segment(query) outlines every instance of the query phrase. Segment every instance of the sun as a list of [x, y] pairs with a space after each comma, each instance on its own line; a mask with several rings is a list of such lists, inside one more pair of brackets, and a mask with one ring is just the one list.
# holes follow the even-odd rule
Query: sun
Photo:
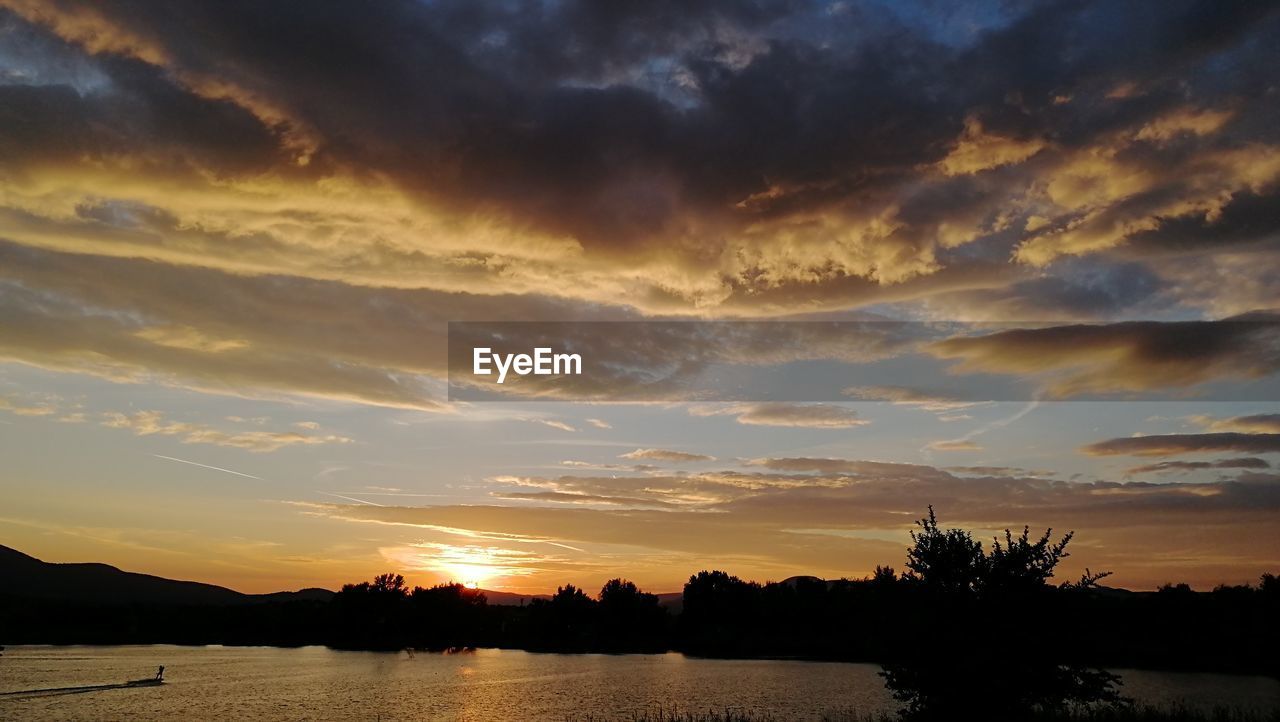
[[455, 582], [460, 583], [468, 589], [478, 589], [482, 585], [503, 574], [501, 569], [487, 563], [487, 559], [481, 554], [474, 555], [464, 552], [455, 556], [463, 558], [451, 559], [441, 565], [444, 572]]
[[433, 573], [441, 581], [458, 584], [470, 589], [479, 589], [490, 586], [507, 578], [532, 574], [538, 570], [537, 563], [542, 558], [528, 551], [507, 549], [495, 546], [467, 545], [458, 545], [436, 542], [420, 542], [402, 547], [386, 548], [381, 550], [385, 557], [413, 570]]

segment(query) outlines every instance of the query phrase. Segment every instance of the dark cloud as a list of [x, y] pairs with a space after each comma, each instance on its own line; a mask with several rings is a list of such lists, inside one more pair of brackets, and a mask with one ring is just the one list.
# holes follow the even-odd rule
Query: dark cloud
[[1211, 462], [1203, 461], [1167, 461], [1135, 467], [1125, 470], [1127, 475], [1176, 471], [1188, 471], [1210, 469], [1265, 469], [1270, 468], [1270, 464], [1265, 460], [1254, 457], [1223, 459]]
[[[109, 80], [82, 90], [68, 82], [44, 84], [28, 83], [0, 83], [0, 149], [10, 173], [32, 166], [104, 162], [127, 158], [147, 164], [149, 171], [183, 175], [199, 171], [238, 176], [289, 168], [280, 129], [265, 123], [244, 107], [229, 99], [201, 97], [175, 84], [165, 70], [137, 59], [108, 56], [96, 59], [96, 70]], [[19, 33], [36, 33], [29, 26], [15, 29], [15, 19], [0, 9], [0, 39]], [[32, 69], [38, 79], [42, 64]]]
[[938, 314], [953, 318], [977, 321], [999, 321], [1003, 320], [1059, 322], [1073, 320], [1106, 320], [1155, 308], [1166, 285], [1157, 273], [1141, 263], [1118, 263], [1113, 260], [1086, 262], [1078, 260], [1059, 262], [1053, 274], [1015, 282], [1001, 287], [935, 294], [926, 304]]
[[1219, 207], [1195, 211], [1161, 220], [1157, 227], [1131, 235], [1128, 239], [1129, 246], [1140, 255], [1163, 253], [1187, 253], [1209, 248], [1217, 250], [1228, 249], [1235, 245], [1273, 241], [1280, 236], [1280, 187], [1274, 187], [1263, 193], [1247, 190], [1234, 193]]
[[439, 408], [445, 395], [435, 380], [445, 374], [446, 319], [541, 314], [554, 319], [592, 312], [588, 307], [571, 307], [552, 300], [520, 299], [392, 289], [373, 289], [291, 276], [239, 276], [208, 269], [35, 250], [0, 242], [0, 316], [7, 331], [0, 340], [0, 355], [36, 365], [94, 373], [112, 378], [155, 379], [229, 393], [304, 393], [396, 406]]
[[1274, 314], [1256, 314], [1215, 321], [1162, 322], [1127, 322], [1099, 325], [1074, 325], [1010, 330], [975, 336], [958, 336], [934, 343], [926, 349], [941, 358], [958, 360], [956, 372], [1011, 373], [1040, 377], [1049, 396], [1064, 398], [1078, 395], [1127, 393], [1193, 386], [1218, 378], [1257, 379], [1280, 370], [1280, 323]]
[[[1233, 312], [1267, 299], [1266, 258], [1240, 260], [1258, 277], [1250, 284], [1225, 284], [1202, 273], [1226, 255], [1184, 269], [1177, 259], [1200, 248], [1267, 248], [1280, 152], [1268, 91], [1274, 9], [1173, 2], [1118, 8], [1104, 2], [1003, 8], [973, 18], [864, 5], [796, 2], [506, 5], [399, 2], [297, 9], [251, 2], [199, 2], [156, 8], [124, 0], [87, 5], [10, 1], [0, 13], [0, 140], [4, 276], [17, 287], [2, 301], [13, 328], [5, 354], [33, 363], [133, 378], [144, 372], [205, 388], [321, 393], [388, 404], [432, 407], [444, 321], [469, 319], [633, 319], [662, 314], [780, 316], [886, 303], [925, 303], [931, 314], [980, 318], [1118, 318], [1183, 297], [1206, 307], [1239, 291]], [[1056, 376], [1049, 391], [1063, 395], [1182, 388], [1224, 376], [1254, 378], [1277, 369], [1274, 334], [1259, 324], [1206, 323], [1036, 329], [946, 341], [931, 348], [963, 369]], [[597, 398], [686, 398], [687, 380], [713, 364], [762, 365], [809, 359], [865, 360], [902, 354], [910, 345], [888, 334], [833, 337], [793, 324], [754, 334], [727, 330], [680, 345], [657, 331], [589, 346], [611, 373], [574, 380], [575, 388], [520, 387], [531, 395]], [[733, 413], [743, 423], [847, 428], [865, 421], [842, 407], [759, 406]]]
[[[307, 10], [248, 2], [202, 2], [157, 8], [123, 0], [85, 6], [57, 3], [41, 8], [12, 0], [3, 40], [32, 48], [22, 82], [3, 84], [5, 154], [26, 164], [128, 161], [148, 174], [288, 179], [308, 184], [340, 174], [361, 180], [386, 179], [433, 212], [558, 239], [582, 251], [577, 275], [644, 266], [633, 303], [646, 308], [720, 307], [737, 313], [790, 311], [818, 300], [827, 308], [995, 283], [1011, 250], [1031, 265], [1137, 240], [1134, 250], [1158, 245], [1166, 230], [1177, 246], [1265, 231], [1268, 172], [1246, 172], [1242, 157], [1265, 166], [1275, 140], [1265, 103], [1246, 102], [1266, 91], [1276, 17], [1268, 5], [1058, 3], [993, 10], [983, 23], [908, 8], [799, 2], [503, 5], [445, 2], [333, 3]], [[1011, 298], [1047, 295], [1085, 315], [1105, 315], [1084, 284], [1043, 282], [1014, 291]], [[487, 273], [529, 269], [529, 258], [483, 258]], [[1205, 206], [1225, 193], [1233, 199], [1219, 214]], [[879, 289], [937, 275], [915, 289]], [[1107, 303], [1120, 309], [1134, 299], [1117, 295]]]
[[1083, 447], [1084, 453], [1096, 456], [1119, 455], [1148, 456], [1174, 456], [1186, 454], [1212, 452], [1280, 453], [1280, 433], [1262, 433], [1254, 434], [1231, 432], [1198, 434], [1174, 434], [1118, 438], [1094, 443]]

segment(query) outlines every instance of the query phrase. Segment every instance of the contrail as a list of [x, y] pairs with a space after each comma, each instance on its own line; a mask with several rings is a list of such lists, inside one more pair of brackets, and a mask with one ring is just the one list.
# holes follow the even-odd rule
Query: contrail
[[155, 454], [150, 455], [156, 458], [163, 459], [195, 466], [253, 479], [266, 481], [260, 477], [224, 468], [181, 459], [173, 457]]
[[1027, 405], [1014, 414], [1006, 418], [995, 420], [962, 437], [961, 440], [970, 440], [975, 437], [986, 433], [995, 429], [1004, 427], [1015, 421], [1020, 419], [1037, 408], [1040, 404], [1040, 399], [1037, 397], [1031, 400]]
[[318, 491], [316, 493], [327, 495], [334, 497], [361, 504], [381, 507], [385, 505], [356, 498], [330, 492]]
[[565, 544], [560, 542], [545, 540], [543, 540], [543, 543], [579, 552], [585, 552], [585, 550]]
[[[1008, 417], [992, 421], [957, 438], [947, 441], [958, 442], [966, 442], [991, 431], [995, 429], [1002, 428], [1020, 419], [1037, 408], [1041, 402], [1038, 395], [1020, 410]], [[926, 445], [921, 451], [927, 452], [930, 447]]]

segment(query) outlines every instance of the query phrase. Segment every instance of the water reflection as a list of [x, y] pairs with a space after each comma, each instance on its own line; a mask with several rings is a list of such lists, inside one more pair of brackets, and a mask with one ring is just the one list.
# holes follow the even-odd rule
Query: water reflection
[[[314, 647], [297, 649], [145, 646], [141, 647], [22, 647], [10, 649], [0, 661], [0, 692], [109, 683], [134, 677], [164, 663], [169, 681], [163, 688], [113, 690], [68, 696], [0, 695], [0, 718], [122, 719], [139, 718], [369, 719], [428, 720], [444, 719], [489, 720], [563, 719], [573, 715], [630, 719], [635, 713], [675, 707], [686, 710], [728, 709], [787, 719], [815, 719], [852, 710], [863, 712], [891, 711], [895, 707], [873, 665], [760, 660], [705, 660], [678, 655], [563, 655], [487, 650], [452, 655], [343, 652]], [[1280, 682], [1266, 678], [1126, 671], [1126, 693], [1146, 702], [1174, 702], [1204, 708], [1225, 703], [1262, 709], [1280, 709]]]

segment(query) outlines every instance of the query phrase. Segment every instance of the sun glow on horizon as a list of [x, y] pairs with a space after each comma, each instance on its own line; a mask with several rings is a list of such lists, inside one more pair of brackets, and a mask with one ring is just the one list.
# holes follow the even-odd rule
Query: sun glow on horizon
[[455, 545], [431, 542], [425, 542], [402, 547], [389, 548], [381, 550], [384, 557], [408, 570], [431, 572], [441, 577], [441, 582], [458, 583], [469, 589], [478, 589], [509, 577], [530, 575], [538, 571], [534, 564], [541, 559], [537, 555], [526, 551], [475, 545]]

